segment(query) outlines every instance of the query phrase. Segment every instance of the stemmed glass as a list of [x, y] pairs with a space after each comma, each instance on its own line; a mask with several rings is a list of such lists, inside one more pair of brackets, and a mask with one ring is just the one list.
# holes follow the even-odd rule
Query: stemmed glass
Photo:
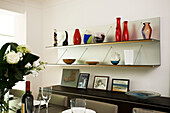
[[42, 97], [46, 104], [46, 108], [48, 108], [48, 104], [51, 98], [52, 91], [52, 87], [43, 87], [41, 91], [42, 91]]

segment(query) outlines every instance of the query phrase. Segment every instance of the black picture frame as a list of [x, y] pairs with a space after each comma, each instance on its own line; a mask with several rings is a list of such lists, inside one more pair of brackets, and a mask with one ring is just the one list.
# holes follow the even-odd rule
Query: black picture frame
[[88, 73], [80, 73], [79, 76], [77, 84], [77, 88], [83, 89], [87, 89], [88, 85], [89, 78], [90, 74]]
[[112, 82], [111, 91], [116, 92], [118, 92], [125, 93], [129, 91], [130, 80], [128, 79], [112, 79]]
[[95, 76], [94, 79], [93, 85], [93, 89], [100, 90], [107, 90], [108, 86], [109, 76]]

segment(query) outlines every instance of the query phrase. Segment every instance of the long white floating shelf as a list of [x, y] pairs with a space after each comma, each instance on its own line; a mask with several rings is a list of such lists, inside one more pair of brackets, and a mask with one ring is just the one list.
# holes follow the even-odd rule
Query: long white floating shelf
[[52, 63], [54, 64], [50, 63], [46, 65], [49, 66], [55, 66], [68, 67], [152, 67], [161, 66], [159, 65], [108, 65], [110, 64], [103, 65], [105, 64], [99, 65], [94, 65], [80, 64], [70, 64], [72, 65], [68, 64], [69, 65], [65, 64], [56, 64]]
[[147, 42], [155, 41], [159, 41], [161, 40], [151, 39], [142, 39], [140, 40], [131, 40], [127, 41], [115, 42], [107, 42], [101, 43], [87, 44], [75, 45], [61, 46], [46, 46], [46, 48], [65, 48], [76, 47], [80, 47], [93, 46], [106, 45], [122, 44], [134, 43]]

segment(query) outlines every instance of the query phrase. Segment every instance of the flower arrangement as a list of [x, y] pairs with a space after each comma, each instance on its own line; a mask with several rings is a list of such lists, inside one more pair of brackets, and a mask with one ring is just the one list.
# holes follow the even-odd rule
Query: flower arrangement
[[7, 110], [8, 106], [5, 105], [8, 103], [5, 103], [4, 98], [4, 96], [8, 91], [10, 89], [19, 81], [23, 81], [24, 76], [31, 74], [34, 76], [37, 76], [39, 71], [45, 68], [45, 63], [40, 61], [38, 61], [39, 57], [39, 56], [32, 54], [30, 49], [27, 46], [23, 45], [19, 45], [16, 43], [5, 43], [0, 50], [0, 97], [1, 95], [0, 102], [0, 112], [3, 110]]

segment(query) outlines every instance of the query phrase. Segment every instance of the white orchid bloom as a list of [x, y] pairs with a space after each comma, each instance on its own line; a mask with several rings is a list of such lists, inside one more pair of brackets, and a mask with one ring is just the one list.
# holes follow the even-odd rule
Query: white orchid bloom
[[34, 62], [33, 63], [33, 67], [38, 67], [40, 64], [38, 60]]
[[32, 66], [29, 61], [25, 66], [25, 68], [31, 68]]
[[36, 69], [32, 69], [34, 70], [31, 70], [32, 74], [33, 77], [37, 77], [38, 75], [38, 73]]

